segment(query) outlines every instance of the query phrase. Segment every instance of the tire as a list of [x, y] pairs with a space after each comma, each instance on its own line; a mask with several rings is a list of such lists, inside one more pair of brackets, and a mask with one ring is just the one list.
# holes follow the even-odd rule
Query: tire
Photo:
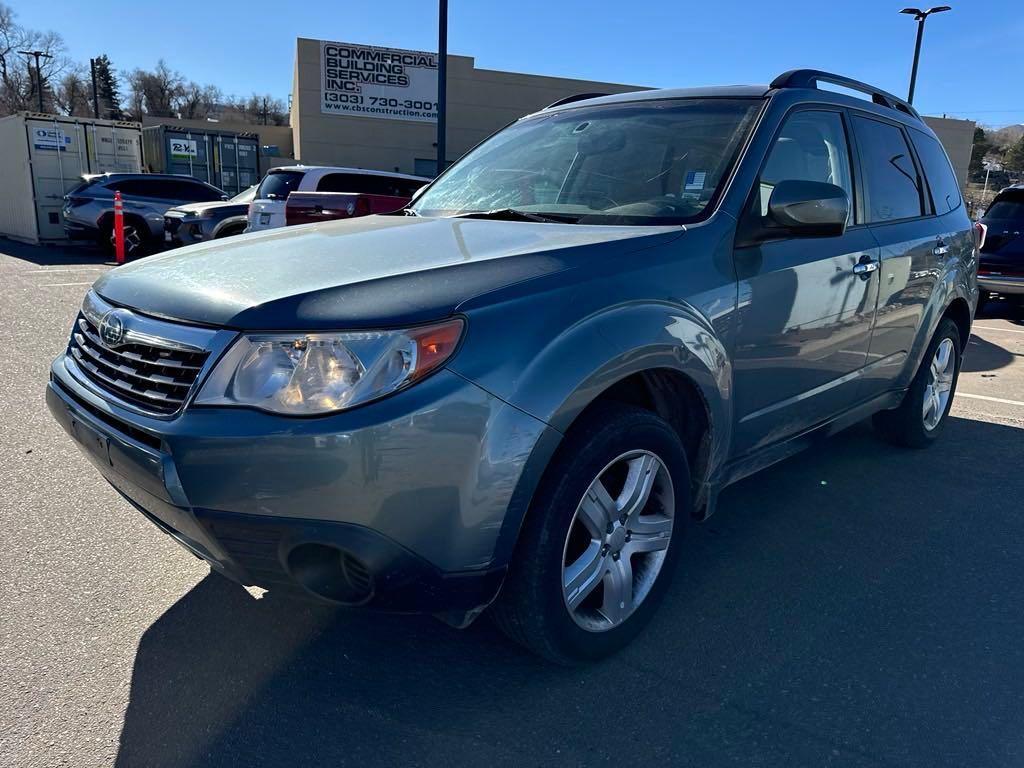
[[[940, 323], [930, 343], [920, 366], [900, 406], [893, 410], [880, 412], [874, 415], [874, 425], [885, 439], [897, 445], [914, 448], [926, 448], [937, 440], [945, 425], [954, 398], [962, 360], [962, 345], [956, 324], [946, 317]], [[933, 398], [933, 362], [938, 364], [936, 355], [941, 347], [948, 348], [950, 356], [947, 367], [943, 368], [939, 393]], [[926, 411], [926, 398], [931, 402], [930, 408]], [[942, 391], [949, 395], [942, 401]], [[948, 385], [948, 389], [942, 389], [942, 385]], [[937, 412], [938, 420], [933, 421]]]
[[[124, 224], [125, 248], [125, 260], [128, 261], [145, 256], [151, 251], [153, 238], [145, 222], [131, 218], [126, 218]], [[113, 224], [111, 223], [105, 226], [102, 232], [101, 241], [107, 251], [112, 255], [116, 254], [115, 236]]]
[[[556, 664], [571, 665], [599, 660], [623, 648], [642, 630], [663, 598], [678, 560], [683, 533], [691, 517], [690, 475], [684, 450], [676, 431], [656, 414], [634, 407], [609, 403], [586, 414], [570, 430], [546, 472], [529, 511], [503, 589], [490, 614], [497, 625], [509, 637]], [[639, 510], [622, 520], [626, 500], [644, 500]], [[613, 597], [617, 594], [629, 594], [631, 607]], [[597, 519], [608, 524], [599, 538]], [[595, 481], [608, 491], [604, 497], [599, 494]], [[583, 562], [595, 564], [592, 569], [581, 566]], [[605, 506], [593, 501], [603, 497]]]

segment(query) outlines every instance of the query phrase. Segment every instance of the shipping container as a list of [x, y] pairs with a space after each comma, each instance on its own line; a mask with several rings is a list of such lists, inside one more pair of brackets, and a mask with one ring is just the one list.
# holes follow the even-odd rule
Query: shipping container
[[80, 183], [82, 174], [110, 172], [140, 173], [141, 169], [141, 127], [139, 123], [41, 114], [25, 112], [0, 119], [0, 177], [4, 182], [0, 190], [0, 234], [31, 243], [64, 240], [62, 209], [64, 195]]
[[259, 142], [256, 134], [225, 131], [181, 128], [168, 125], [144, 127], [143, 136], [145, 165], [148, 172], [186, 175], [210, 183], [232, 196], [259, 182]]

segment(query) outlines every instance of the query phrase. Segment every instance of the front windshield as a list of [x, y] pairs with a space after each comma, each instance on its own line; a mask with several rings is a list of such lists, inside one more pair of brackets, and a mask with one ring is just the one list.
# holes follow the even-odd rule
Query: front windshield
[[255, 197], [257, 186], [253, 185], [238, 194], [230, 199], [230, 202], [235, 203], [247, 203], [252, 201]]
[[538, 114], [515, 123], [480, 145], [438, 179], [410, 208], [420, 216], [448, 216], [505, 210], [552, 216], [555, 220], [592, 224], [662, 225], [684, 223], [699, 219], [725, 179], [762, 101], [751, 99], [708, 99], [649, 100], [578, 108]]

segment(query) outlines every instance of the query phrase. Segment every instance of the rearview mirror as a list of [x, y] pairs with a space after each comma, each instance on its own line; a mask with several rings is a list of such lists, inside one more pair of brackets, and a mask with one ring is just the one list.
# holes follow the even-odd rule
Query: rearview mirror
[[768, 216], [774, 224], [785, 229], [788, 233], [797, 236], [839, 236], [844, 234], [849, 216], [850, 200], [845, 190], [833, 184], [801, 180], [786, 180], [778, 183], [772, 191], [768, 206]]

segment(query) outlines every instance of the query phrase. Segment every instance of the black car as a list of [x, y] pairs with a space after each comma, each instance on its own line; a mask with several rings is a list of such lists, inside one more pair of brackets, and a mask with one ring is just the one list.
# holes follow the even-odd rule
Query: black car
[[258, 186], [254, 185], [227, 201], [201, 202], [177, 206], [164, 213], [164, 237], [167, 244], [172, 247], [187, 245], [240, 234], [246, 229], [249, 204], [254, 198]]
[[990, 299], [996, 292], [1013, 300], [1020, 306], [1024, 306], [1024, 183], [1003, 189], [996, 197], [981, 220], [986, 229], [984, 244], [981, 249], [978, 273], [978, 284], [982, 291], [980, 303]]

